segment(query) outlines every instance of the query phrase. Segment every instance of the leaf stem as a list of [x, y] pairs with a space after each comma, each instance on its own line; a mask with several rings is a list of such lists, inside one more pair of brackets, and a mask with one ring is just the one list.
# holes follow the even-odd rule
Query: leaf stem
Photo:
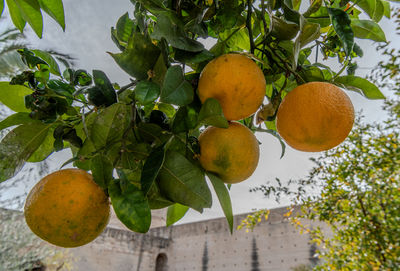
[[339, 71], [332, 79], [333, 81], [339, 77], [339, 76], [345, 69], [348, 65], [349, 61], [347, 59], [345, 63], [343, 66]]

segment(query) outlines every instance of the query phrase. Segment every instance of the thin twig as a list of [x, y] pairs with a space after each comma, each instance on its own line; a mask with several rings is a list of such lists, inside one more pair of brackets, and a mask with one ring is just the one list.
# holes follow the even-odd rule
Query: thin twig
[[133, 86], [134, 86], [138, 83], [137, 82], [136, 80], [131, 80], [131, 83], [128, 84], [122, 87], [117, 91], [117, 95], [121, 94], [122, 93], [126, 90]]
[[246, 22], [246, 26], [248, 30], [249, 37], [250, 43], [250, 51], [253, 55], [254, 54], [255, 46], [256, 48], [253, 38], [253, 36], [251, 24], [252, 8], [252, 0], [248, 0], [247, 2], [248, 6], [247, 17]]

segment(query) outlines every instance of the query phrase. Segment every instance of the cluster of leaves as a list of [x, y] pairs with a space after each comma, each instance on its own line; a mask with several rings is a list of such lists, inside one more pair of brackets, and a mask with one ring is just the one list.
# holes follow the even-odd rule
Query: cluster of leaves
[[[10, 16], [14, 25], [18, 29], [22, 32], [24, 29], [27, 23], [30, 25], [38, 37], [42, 38], [43, 28], [43, 21], [42, 10], [46, 13], [51, 17], [65, 30], [65, 24], [64, 9], [63, 5], [62, 0], [6, 0]], [[0, 18], [3, 13], [5, 6], [5, 0], [0, 0]]]
[[[133, 78], [131, 83], [122, 87], [112, 83], [102, 71], [94, 70], [91, 74], [86, 71], [66, 69], [62, 74], [55, 59], [48, 53], [37, 50], [20, 49], [21, 58], [30, 69], [11, 79], [11, 85], [6, 82], [0, 83], [0, 101], [17, 113], [0, 122], [0, 129], [19, 125], [5, 136], [0, 145], [0, 181], [4, 181], [15, 175], [26, 161], [42, 161], [55, 151], [70, 147], [74, 157], [65, 164], [73, 162], [74, 166], [92, 172], [95, 180], [109, 195], [118, 218], [132, 231], [147, 232], [151, 221], [151, 209], [168, 207], [167, 222], [172, 224], [182, 217], [189, 207], [201, 212], [212, 205], [211, 193], [205, 177], [207, 175], [219, 199], [232, 231], [233, 226], [232, 209], [228, 188], [217, 176], [203, 170], [196, 159], [200, 153], [197, 138], [203, 126], [228, 127], [217, 99], [209, 99], [202, 105], [195, 92], [201, 71], [210, 60], [220, 55], [233, 51], [246, 53], [260, 64], [267, 80], [266, 96], [272, 103], [271, 115], [260, 115], [267, 128], [255, 127], [252, 117], [241, 121], [254, 131], [266, 131], [275, 135], [274, 117], [281, 98], [294, 87], [307, 81], [327, 81], [362, 93], [368, 98], [375, 99], [384, 97], [377, 87], [365, 79], [353, 75], [341, 76], [343, 71], [360, 52], [353, 37], [384, 41], [385, 37], [377, 22], [385, 15], [389, 17], [388, 2], [379, 0], [384, 8], [377, 14], [369, 1], [358, 1], [351, 5], [345, 1], [322, 2], [317, 0], [303, 13], [299, 12], [300, 1], [281, 0], [258, 3], [250, 0], [216, 1], [130, 0], [135, 6], [132, 19], [126, 12], [111, 30], [111, 37], [120, 52], [109, 54], [123, 70]], [[314, 48], [321, 48], [325, 56], [338, 56], [344, 67], [337, 73], [319, 63], [311, 63], [309, 56]], [[210, 37], [216, 44], [209, 50], [198, 40]], [[359, 20], [362, 9], [371, 20]]]
[[398, 245], [400, 233], [398, 226], [400, 215], [398, 207], [400, 202], [400, 192], [398, 188], [400, 184], [400, 147], [399, 143], [400, 135], [398, 129], [394, 130], [387, 127], [374, 127], [368, 125], [355, 129], [346, 143], [316, 161], [318, 169], [313, 176], [314, 180], [319, 178], [323, 183], [320, 195], [316, 197], [310, 197], [301, 201], [303, 214], [294, 218], [294, 222], [298, 222], [299, 217], [327, 223], [330, 227], [332, 234], [318, 228], [307, 229], [315, 243], [320, 246], [319, 256], [323, 261], [317, 269], [322, 270], [395, 270], [399, 265], [400, 250]]
[[25, 223], [23, 214], [17, 211], [13, 211], [0, 208], [0, 218], [2, 222], [0, 226], [0, 266], [1, 270], [17, 271], [24, 270], [36, 270], [44, 268], [51, 270], [71, 270], [72, 258], [68, 251], [69, 250], [62, 250], [47, 244], [32, 233]]

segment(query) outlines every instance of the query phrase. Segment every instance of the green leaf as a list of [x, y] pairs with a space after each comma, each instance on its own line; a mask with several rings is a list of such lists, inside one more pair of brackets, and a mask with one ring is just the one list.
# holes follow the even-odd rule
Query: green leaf
[[143, 80], [148, 78], [148, 72], [152, 70], [157, 61], [160, 54], [160, 49], [152, 43], [152, 41], [140, 33], [134, 33], [129, 40], [127, 48], [121, 53], [117, 54], [109, 53], [114, 59], [119, 66], [126, 72], [130, 75], [134, 77], [138, 80]]
[[114, 168], [109, 158], [103, 154], [99, 154], [94, 156], [91, 160], [91, 170], [93, 177], [94, 181], [102, 188], [106, 190], [109, 185], [113, 179], [113, 170]]
[[355, 37], [362, 39], [368, 39], [379, 42], [386, 42], [386, 38], [384, 32], [378, 24], [372, 21], [368, 20], [351, 19], [351, 25], [353, 29]]
[[165, 6], [163, 4], [161, 0], [138, 0], [145, 8], [154, 14], [158, 14], [159, 12], [167, 10]]
[[350, 56], [351, 53], [353, 48], [354, 42], [354, 35], [353, 31], [351, 27], [351, 21], [347, 13], [344, 11], [340, 9], [336, 8], [328, 8], [328, 12], [331, 19], [332, 24], [336, 32], [343, 44], [344, 50], [347, 56]]
[[160, 86], [155, 83], [147, 81], [142, 81], [138, 82], [135, 88], [135, 97], [137, 101], [143, 105], [145, 105], [149, 104], [153, 102], [157, 99], [160, 94]]
[[144, 194], [145, 195], [147, 195], [151, 187], [154, 183], [157, 176], [164, 162], [165, 156], [165, 152], [164, 145], [161, 145], [152, 151], [149, 156], [146, 160], [143, 167], [140, 181], [141, 183], [141, 187]]
[[189, 207], [176, 203], [173, 205], [168, 207], [167, 212], [166, 222], [166, 226], [168, 227], [172, 225], [181, 219], [186, 214], [189, 209]]
[[229, 125], [227, 120], [225, 119], [222, 108], [220, 104], [217, 99], [211, 98], [210, 98], [205, 101], [200, 110], [198, 118], [198, 124], [212, 125], [213, 126], [221, 128], [228, 128]]
[[83, 145], [76, 154], [77, 160], [74, 160], [74, 166], [79, 167], [77, 168], [83, 169], [88, 171], [91, 167], [91, 160], [90, 160], [92, 153], [96, 151], [96, 149], [91, 139], [90, 138], [86, 138], [86, 139], [83, 144]]
[[173, 133], [178, 134], [183, 132], [187, 132], [195, 128], [198, 122], [198, 115], [194, 108], [187, 106], [183, 106], [185, 107], [180, 107], [176, 113], [174, 119], [173, 118], [172, 129]]
[[21, 13], [23, 18], [27, 21], [34, 31], [39, 38], [42, 38], [43, 24], [43, 20], [40, 8], [40, 6], [37, 0], [14, 0], [16, 4], [20, 10]]
[[219, 200], [224, 213], [228, 223], [231, 234], [232, 234], [233, 230], [233, 214], [231, 201], [229, 193], [227, 188], [220, 178], [213, 174], [208, 172], [207, 175], [209, 178], [213, 186]]
[[199, 52], [193, 52], [176, 49], [174, 57], [174, 59], [179, 61], [180, 62], [188, 64], [196, 64], [213, 59], [216, 56], [209, 51], [205, 49]]
[[30, 117], [28, 112], [19, 112], [9, 116], [5, 119], [3, 119], [0, 123], [0, 131], [6, 128], [13, 126], [22, 124], [35, 123], [40, 123], [40, 121], [35, 120], [31, 118]]
[[176, 110], [175, 112], [175, 108], [171, 105], [166, 103], [161, 103], [157, 104], [158, 109], [166, 114], [166, 115], [169, 119], [173, 118], [173, 115], [174, 117]]
[[153, 123], [139, 123], [137, 130], [144, 141], [155, 145], [160, 145], [164, 143], [168, 140], [170, 136], [167, 134], [163, 133], [163, 129], [158, 125]]
[[381, 1], [383, 5], [384, 11], [384, 16], [390, 19], [391, 17], [391, 7], [389, 2], [387, 1]]
[[93, 78], [95, 85], [95, 87], [91, 88], [88, 90], [89, 96], [89, 101], [93, 102], [96, 106], [109, 106], [117, 102], [117, 96], [112, 84], [108, 78], [105, 73], [99, 70], [93, 70]]
[[109, 144], [112, 144], [121, 139], [123, 135], [128, 126], [129, 122], [128, 106], [120, 103], [116, 103], [106, 108], [99, 113], [93, 123], [89, 133], [90, 138], [94, 145], [97, 150], [101, 149]]
[[175, 203], [171, 201], [162, 195], [159, 190], [157, 182], [155, 182], [151, 187], [151, 188], [149, 191], [147, 196], [150, 208], [153, 209], [161, 209], [169, 206], [174, 204]]
[[134, 23], [133, 22], [129, 17], [129, 13], [127, 12], [122, 16], [120, 17], [118, 21], [116, 26], [116, 30], [117, 38], [125, 42], [128, 42], [131, 35], [134, 27]]
[[202, 213], [203, 208], [210, 208], [212, 203], [211, 193], [205, 180], [204, 172], [198, 167], [189, 161], [182, 155], [176, 152], [168, 151], [166, 155], [164, 163], [160, 171], [159, 176], [160, 184], [159, 182], [160, 189], [167, 197], [173, 201], [190, 207]]
[[36, 162], [40, 162], [44, 160], [51, 155], [54, 151], [54, 143], [55, 139], [53, 136], [54, 126], [51, 126], [47, 135], [37, 150], [31, 155], [27, 161], [28, 162], [32, 162], [32, 163]]
[[165, 38], [171, 46], [180, 49], [187, 51], [195, 52], [199, 52], [203, 50], [204, 46], [199, 42], [188, 38], [184, 30], [184, 26], [180, 19], [170, 12], [164, 12], [157, 15], [157, 22], [151, 35], [152, 39], [162, 40], [160, 39]]
[[363, 0], [355, 2], [357, 6], [358, 6], [368, 14], [368, 16], [376, 22], [379, 22], [383, 16], [385, 11], [384, 5], [382, 1], [380, 0]]
[[9, 82], [0, 82], [0, 102], [2, 103], [12, 110], [16, 112], [31, 112], [25, 106], [24, 97], [32, 93], [32, 90], [24, 86], [20, 85], [10, 85]]
[[63, 5], [62, 0], [38, 0], [41, 8], [43, 10], [55, 20], [62, 28], [65, 32], [65, 18]]
[[4, 0], [0, 0], [0, 19], [2, 15], [4, 10]]
[[320, 25], [317, 23], [307, 22], [309, 21], [305, 20], [303, 16], [301, 16], [300, 19], [301, 30], [295, 41], [293, 48], [293, 62], [292, 66], [295, 70], [297, 67], [299, 55], [302, 47], [315, 40], [320, 36]]
[[307, 17], [316, 12], [321, 8], [322, 4], [322, 0], [314, 0], [303, 15], [305, 17]]
[[15, 0], [6, 0], [9, 11], [13, 24], [22, 32], [25, 27], [26, 23], [26, 20], [24, 19], [22, 14], [18, 6], [17, 5]]
[[181, 66], [171, 66], [167, 71], [162, 88], [160, 98], [161, 102], [168, 103], [180, 106], [184, 106], [192, 102], [194, 96], [194, 92], [191, 84], [185, 80]]
[[335, 79], [335, 83], [344, 85], [344, 87], [350, 90], [352, 90], [362, 94], [367, 98], [370, 99], [384, 99], [385, 97], [379, 89], [378, 87], [377, 87], [366, 79], [361, 77], [350, 75], [346, 76], [341, 76]]
[[108, 190], [113, 208], [119, 220], [127, 227], [131, 230], [137, 232], [141, 233], [145, 233], [149, 230], [151, 222], [151, 211], [147, 199], [142, 192], [131, 183], [127, 182], [124, 186], [123, 192], [118, 182], [112, 181], [109, 186]]
[[19, 126], [8, 133], [3, 139], [0, 144], [0, 183], [14, 176], [22, 167], [26, 161], [39, 147], [47, 136], [50, 126], [42, 124], [35, 123], [33, 124], [26, 124]]
[[302, 48], [309, 43], [319, 38], [320, 34], [320, 25], [316, 23], [306, 22], [305, 22], [302, 27], [302, 29], [299, 35], [296, 40], [298, 39], [300, 44], [300, 48]]
[[92, 81], [92, 78], [90, 74], [88, 74], [86, 70], [80, 69], [73, 73], [74, 80], [73, 81], [75, 85], [78, 84], [81, 86], [87, 86], [91, 85]]
[[50, 69], [50, 72], [56, 75], [61, 76], [61, 74], [59, 66], [55, 59], [52, 56], [52, 55], [47, 52], [40, 50], [30, 50], [38, 57], [39, 57], [47, 63]]
[[290, 40], [294, 38], [297, 34], [299, 30], [299, 25], [295, 23], [287, 21], [275, 16], [272, 16], [272, 26], [271, 35], [275, 37], [279, 40]]
[[374, 14], [373, 18], [372, 18], [374, 22], [380, 22], [383, 17], [385, 10], [383, 2], [380, 0], [376, 0], [376, 5]]

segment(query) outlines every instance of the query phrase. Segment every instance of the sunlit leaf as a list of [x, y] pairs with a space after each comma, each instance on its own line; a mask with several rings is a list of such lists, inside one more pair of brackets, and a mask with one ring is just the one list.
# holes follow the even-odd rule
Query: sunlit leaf
[[65, 22], [64, 9], [63, 5], [62, 0], [38, 0], [41, 9], [43, 10], [49, 15], [61, 26], [64, 31], [65, 29]]
[[13, 23], [22, 33], [27, 21], [24, 19], [22, 14], [15, 0], [6, 0], [9, 11]]
[[23, 17], [29, 24], [40, 39], [42, 37], [43, 25], [43, 20], [38, 0], [14, 0], [20, 11]]
[[42, 59], [47, 63], [50, 68], [50, 72], [56, 75], [61, 75], [60, 69], [58, 64], [54, 58], [53, 59], [52, 55], [47, 52], [40, 50], [31, 50], [34, 54]]
[[372, 21], [368, 20], [364, 20], [352, 19], [351, 22], [351, 26], [353, 29], [355, 37], [363, 39], [368, 39], [379, 42], [386, 42], [386, 38], [384, 32], [378, 24]]
[[36, 123], [40, 123], [40, 121], [35, 120], [29, 117], [29, 113], [27, 112], [19, 112], [14, 114], [13, 114], [4, 119], [0, 122], [0, 131], [6, 128], [17, 125], [23, 124]]
[[173, 205], [168, 207], [166, 221], [166, 226], [168, 227], [172, 225], [181, 219], [186, 214], [189, 209], [189, 207], [187, 206], [176, 203], [176, 204]]
[[377, 86], [370, 82], [366, 79], [361, 77], [350, 75], [346, 76], [341, 76], [335, 79], [335, 83], [342, 84], [346, 88], [360, 93], [364, 95], [366, 98], [371, 99], [384, 99], [385, 97], [382, 93]]
[[24, 86], [20, 85], [12, 85], [11, 86], [9, 82], [0, 82], [0, 102], [2, 103], [12, 110], [16, 112], [31, 112], [25, 106], [25, 104], [24, 97], [32, 93], [32, 90]]

